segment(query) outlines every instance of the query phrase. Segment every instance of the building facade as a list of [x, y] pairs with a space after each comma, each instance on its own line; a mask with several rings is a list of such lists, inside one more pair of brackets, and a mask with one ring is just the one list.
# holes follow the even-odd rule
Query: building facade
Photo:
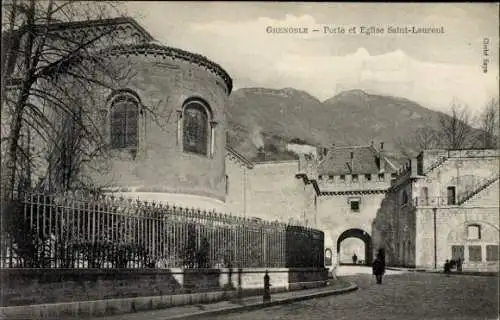
[[[245, 173], [237, 175], [229, 157], [226, 166], [229, 183], [227, 203], [233, 212], [272, 220], [289, 221], [321, 229], [325, 234], [326, 264], [350, 263], [353, 252], [358, 256], [358, 263], [369, 263], [379, 248], [384, 248], [388, 265], [424, 268], [441, 268], [446, 260], [461, 259], [465, 270], [487, 271], [498, 270], [499, 170], [499, 150], [425, 150], [416, 158], [398, 168], [384, 156], [383, 143], [376, 149], [373, 144], [366, 146], [332, 147], [328, 150], [319, 149], [316, 156], [310, 152], [299, 154], [299, 161], [256, 163], [242, 167]], [[231, 194], [236, 191], [240, 194], [238, 202], [233, 201]], [[289, 179], [295, 171], [295, 179]], [[245, 211], [239, 210], [243, 204]]]
[[442, 268], [446, 260], [462, 260], [464, 270], [498, 271], [499, 239], [499, 150], [425, 150], [417, 158], [413, 159], [400, 170], [384, 200], [374, 225], [375, 241], [378, 246], [386, 248], [391, 264], [422, 268]]

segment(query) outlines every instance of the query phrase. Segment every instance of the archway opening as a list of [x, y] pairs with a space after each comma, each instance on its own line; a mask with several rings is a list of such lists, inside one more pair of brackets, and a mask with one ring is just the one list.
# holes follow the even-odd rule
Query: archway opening
[[355, 264], [371, 265], [372, 261], [372, 242], [371, 237], [368, 233], [363, 230], [359, 229], [348, 229], [341, 234], [337, 241], [337, 253], [338, 261], [340, 265], [347, 264], [353, 264], [352, 256], [355, 252], [358, 258]]

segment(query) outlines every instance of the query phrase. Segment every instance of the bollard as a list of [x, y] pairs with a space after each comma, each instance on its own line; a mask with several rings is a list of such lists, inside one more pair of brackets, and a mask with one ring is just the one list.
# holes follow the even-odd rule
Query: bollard
[[263, 302], [270, 302], [271, 298], [270, 291], [270, 278], [268, 274], [268, 271], [266, 270], [264, 278], [264, 289]]

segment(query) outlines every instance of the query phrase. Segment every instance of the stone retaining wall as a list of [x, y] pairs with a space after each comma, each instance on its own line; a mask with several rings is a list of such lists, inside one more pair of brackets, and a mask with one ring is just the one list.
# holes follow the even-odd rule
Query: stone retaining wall
[[[223, 291], [239, 291], [246, 294], [257, 293], [263, 288], [263, 279], [266, 269], [262, 268], [247, 268], [243, 269], [167, 269], [163, 270], [147, 269], [138, 270], [134, 269], [0, 269], [2, 288], [1, 307], [99, 300], [188, 294]], [[319, 285], [327, 282], [327, 269], [298, 269], [277, 268], [268, 270], [273, 291], [281, 291], [299, 289], [306, 283], [315, 283]]]

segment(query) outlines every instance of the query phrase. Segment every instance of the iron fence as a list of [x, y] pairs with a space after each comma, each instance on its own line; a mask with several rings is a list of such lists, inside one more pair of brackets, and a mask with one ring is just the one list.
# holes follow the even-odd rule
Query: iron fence
[[62, 195], [29, 193], [18, 200], [4, 217], [3, 247], [0, 264], [2, 268], [193, 268], [239, 267], [310, 267], [323, 265], [323, 233], [309, 228], [234, 216], [218, 213], [108, 196], [93, 196], [71, 193]]

